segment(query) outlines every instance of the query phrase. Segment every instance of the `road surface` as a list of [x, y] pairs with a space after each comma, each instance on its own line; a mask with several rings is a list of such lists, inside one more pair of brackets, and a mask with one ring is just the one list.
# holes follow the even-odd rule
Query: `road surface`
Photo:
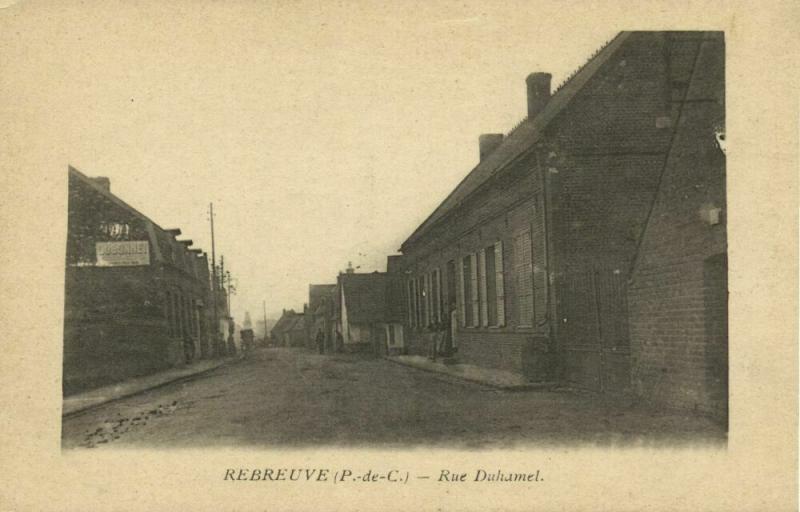
[[459, 448], [504, 447], [519, 445], [594, 443], [672, 444], [678, 442], [724, 442], [724, 431], [710, 420], [688, 414], [662, 411], [630, 401], [571, 391], [502, 391], [403, 366], [383, 359], [352, 355], [318, 355], [295, 349], [259, 349], [247, 359], [214, 370], [191, 380], [171, 384], [64, 418], [62, 425], [62, 448], [83, 448], [131, 447], [154, 448], [224, 446], [297, 447], [317, 445], [384, 447], [438, 446]]

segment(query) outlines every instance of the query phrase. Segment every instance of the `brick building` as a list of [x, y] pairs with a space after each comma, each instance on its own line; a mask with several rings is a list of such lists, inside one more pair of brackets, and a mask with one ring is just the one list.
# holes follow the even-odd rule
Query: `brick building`
[[549, 73], [534, 73], [527, 78], [528, 116], [508, 134], [484, 134], [479, 137], [479, 162], [401, 246], [406, 296], [406, 344], [410, 353], [427, 353], [424, 333], [434, 324], [450, 322], [459, 360], [519, 372], [536, 381], [554, 381], [600, 391], [633, 391], [660, 402], [712, 411], [724, 410], [727, 367], [724, 158], [715, 138], [724, 124], [724, 42], [721, 32], [623, 32], [609, 42], [552, 94]]
[[70, 166], [68, 173], [68, 228], [66, 254], [63, 390], [66, 395], [183, 364], [190, 359], [211, 356], [211, 313], [209, 307], [209, 266], [206, 254], [191, 247], [191, 240], [175, 240], [181, 230], [166, 230], [110, 192], [110, 181], [106, 178], [90, 178]]

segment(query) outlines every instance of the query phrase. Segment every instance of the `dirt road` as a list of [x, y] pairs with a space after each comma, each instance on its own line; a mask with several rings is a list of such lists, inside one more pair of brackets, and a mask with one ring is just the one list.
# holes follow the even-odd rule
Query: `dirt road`
[[236, 446], [295, 447], [312, 445], [393, 446], [505, 447], [516, 444], [585, 443], [672, 444], [676, 442], [724, 442], [724, 431], [710, 420], [686, 414], [663, 412], [629, 400], [616, 400], [570, 391], [500, 391], [402, 366], [386, 360], [347, 355], [323, 356], [290, 349], [261, 349], [246, 360], [211, 371], [193, 380], [175, 383], [63, 419], [62, 446], [66, 448], [102, 448], [111, 446], [170, 447]]

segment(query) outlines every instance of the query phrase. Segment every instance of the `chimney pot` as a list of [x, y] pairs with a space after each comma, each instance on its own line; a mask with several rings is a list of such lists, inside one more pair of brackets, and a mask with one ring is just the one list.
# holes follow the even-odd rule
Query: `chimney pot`
[[109, 178], [100, 176], [101, 177], [95, 177], [90, 179], [96, 184], [103, 188], [105, 191], [110, 192], [110, 180]]
[[492, 133], [487, 134], [481, 134], [479, 137], [479, 149], [480, 161], [482, 161], [490, 154], [500, 146], [504, 138], [504, 134]]
[[531, 74], [526, 78], [527, 92], [528, 114], [528, 119], [532, 119], [542, 111], [550, 99], [551, 91], [551, 82], [552, 74], [540, 72], [536, 72]]

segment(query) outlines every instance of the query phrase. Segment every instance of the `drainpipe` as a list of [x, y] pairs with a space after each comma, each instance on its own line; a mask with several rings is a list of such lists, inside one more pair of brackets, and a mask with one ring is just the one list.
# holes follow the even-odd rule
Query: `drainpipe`
[[535, 151], [536, 162], [539, 171], [540, 185], [542, 191], [544, 226], [546, 289], [546, 313], [543, 325], [547, 324], [551, 350], [555, 353], [555, 376], [558, 380], [561, 375], [561, 359], [559, 355], [557, 334], [558, 328], [558, 322], [552, 320], [557, 318], [555, 294], [556, 288], [551, 281], [554, 277], [553, 270], [555, 266], [552, 248], [552, 221], [550, 209], [552, 203], [551, 188], [548, 178], [549, 170], [542, 166], [538, 147]]

